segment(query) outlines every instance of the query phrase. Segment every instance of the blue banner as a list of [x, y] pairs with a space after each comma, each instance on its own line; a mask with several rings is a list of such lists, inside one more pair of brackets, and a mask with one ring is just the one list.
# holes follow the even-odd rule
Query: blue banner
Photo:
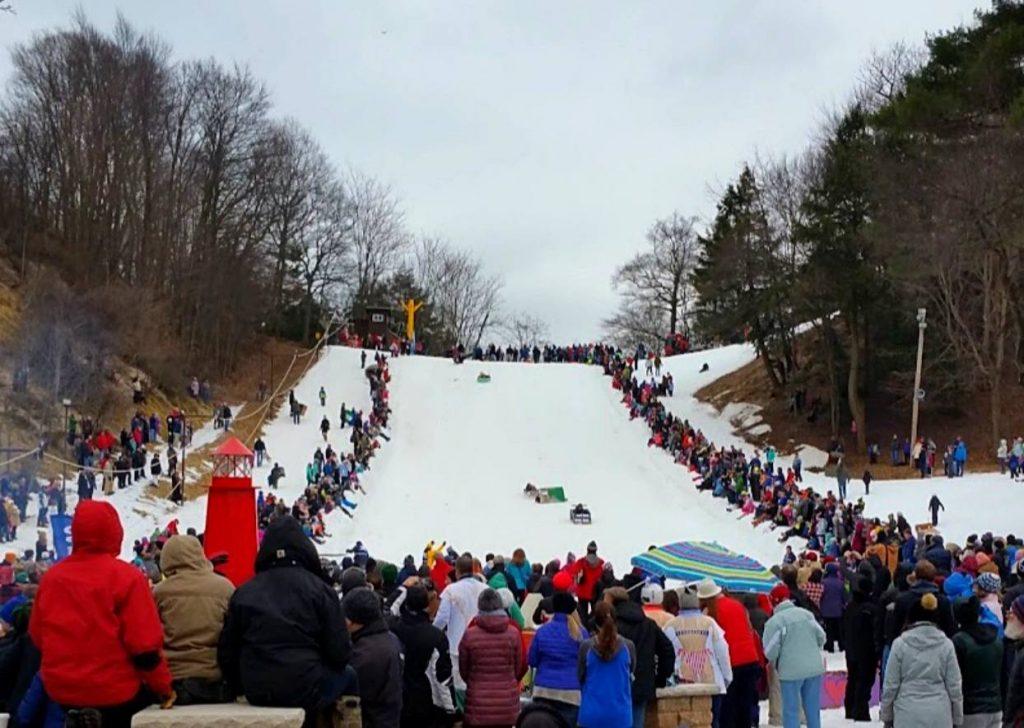
[[72, 520], [72, 516], [65, 514], [62, 515], [56, 514], [50, 517], [53, 543], [56, 556], [56, 561], [60, 561], [72, 552], [71, 524]]

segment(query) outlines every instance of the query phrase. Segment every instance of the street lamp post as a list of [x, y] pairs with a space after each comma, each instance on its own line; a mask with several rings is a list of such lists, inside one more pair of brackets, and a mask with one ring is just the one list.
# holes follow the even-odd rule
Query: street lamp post
[[[72, 454], [72, 443], [69, 434], [69, 415], [72, 402], [69, 398], [63, 398], [62, 403], [65, 412], [64, 431], [64, 439], [66, 444], [69, 459]], [[62, 464], [62, 489], [64, 493], [64, 497], [66, 502], [66, 464]]]
[[917, 441], [919, 412], [919, 406], [924, 397], [924, 393], [921, 387], [922, 368], [925, 331], [927, 327], [925, 308], [919, 308], [916, 317], [919, 331], [916, 364], [912, 410], [911, 437], [910, 443], [912, 448]]

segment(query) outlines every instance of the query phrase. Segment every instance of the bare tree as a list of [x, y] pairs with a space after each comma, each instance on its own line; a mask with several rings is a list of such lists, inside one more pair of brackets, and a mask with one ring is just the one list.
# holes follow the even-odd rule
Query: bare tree
[[486, 274], [481, 261], [468, 252], [452, 248], [440, 240], [430, 238], [422, 240], [416, 251], [416, 268], [418, 281], [429, 294], [428, 304], [445, 348], [461, 343], [472, 348], [479, 344], [485, 332], [496, 323], [502, 285], [501, 277]]
[[539, 318], [528, 313], [519, 311], [510, 314], [505, 320], [501, 327], [504, 334], [509, 337], [511, 342], [521, 347], [546, 344], [549, 331], [547, 323]]
[[315, 214], [313, 222], [304, 232], [299, 241], [300, 252], [297, 263], [298, 277], [303, 286], [303, 340], [309, 341], [314, 305], [318, 302], [324, 305], [329, 304], [336, 290], [345, 280], [346, 271], [344, 263], [348, 249], [352, 224], [351, 207], [340, 184], [334, 184], [319, 194], [314, 206]]
[[[693, 293], [690, 277], [696, 263], [699, 249], [695, 227], [696, 219], [674, 213], [667, 218], [656, 221], [646, 235], [647, 246], [616, 271], [613, 277], [613, 285], [620, 294], [620, 304], [618, 312], [604, 324], [607, 330], [627, 335], [629, 326], [635, 324], [641, 326], [633, 332], [637, 337], [650, 338], [659, 341], [666, 336], [676, 334], [689, 309]], [[636, 311], [644, 312], [642, 318], [635, 315]]]
[[921, 67], [927, 58], [927, 51], [922, 47], [900, 41], [885, 51], [874, 51], [859, 73], [854, 93], [854, 102], [860, 104], [866, 111], [876, 111], [894, 101], [905, 90], [907, 78]]
[[374, 179], [356, 172], [350, 172], [344, 180], [345, 192], [351, 206], [352, 221], [347, 262], [352, 272], [352, 278], [349, 288], [349, 300], [351, 304], [365, 304], [378, 294], [386, 277], [397, 270], [409, 245], [409, 237], [404, 227], [404, 216], [390, 188]]

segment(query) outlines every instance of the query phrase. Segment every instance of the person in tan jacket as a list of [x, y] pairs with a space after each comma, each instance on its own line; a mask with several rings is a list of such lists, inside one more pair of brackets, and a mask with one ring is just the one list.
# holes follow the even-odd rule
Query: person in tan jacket
[[217, 660], [217, 648], [229, 602], [235, 589], [230, 581], [215, 573], [198, 540], [191, 535], [174, 535], [166, 542], [160, 555], [160, 566], [165, 578], [154, 588], [154, 595], [165, 633], [165, 652], [172, 676], [178, 704], [228, 702], [233, 698], [223, 679]]

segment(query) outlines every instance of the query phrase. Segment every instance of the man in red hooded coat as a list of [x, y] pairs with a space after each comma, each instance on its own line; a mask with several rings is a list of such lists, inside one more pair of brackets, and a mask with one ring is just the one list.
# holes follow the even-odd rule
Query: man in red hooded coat
[[118, 559], [124, 534], [116, 510], [104, 501], [83, 501], [78, 504], [71, 524], [73, 553], [50, 569], [41, 581], [30, 621], [30, 636], [41, 652], [40, 675], [50, 698], [67, 709], [98, 710], [104, 727], [130, 725], [132, 715], [157, 699], [169, 703], [172, 696], [170, 671], [162, 651], [164, 636], [161, 621], [146, 577], [138, 569]]
[[570, 572], [577, 586], [576, 591], [579, 601], [579, 610], [582, 617], [586, 618], [598, 598], [597, 587], [603, 573], [604, 561], [597, 554], [597, 544], [593, 540], [587, 545], [587, 556], [572, 563]]

